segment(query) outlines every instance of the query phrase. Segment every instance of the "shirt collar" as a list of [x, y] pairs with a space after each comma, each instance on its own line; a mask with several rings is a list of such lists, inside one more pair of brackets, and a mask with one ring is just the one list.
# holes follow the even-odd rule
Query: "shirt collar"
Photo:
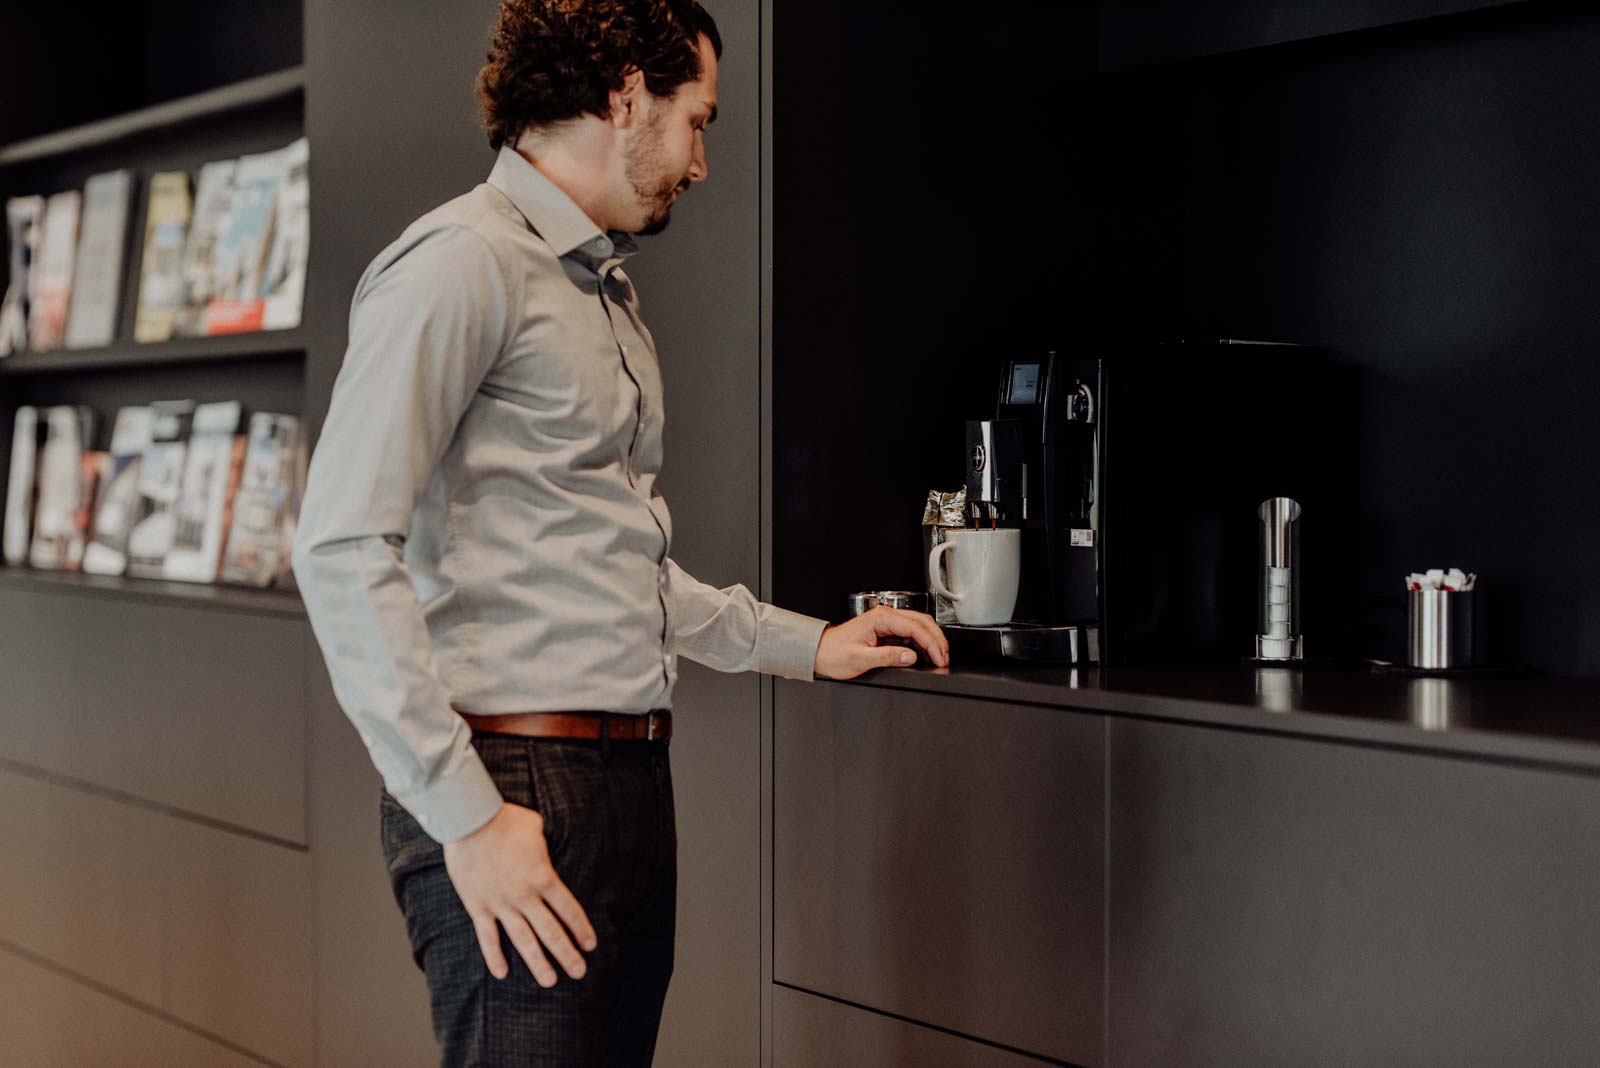
[[504, 194], [521, 213], [535, 232], [549, 244], [559, 258], [576, 253], [593, 264], [627, 257], [638, 249], [631, 235], [615, 231], [604, 233], [568, 195], [509, 145], [503, 145], [487, 182]]

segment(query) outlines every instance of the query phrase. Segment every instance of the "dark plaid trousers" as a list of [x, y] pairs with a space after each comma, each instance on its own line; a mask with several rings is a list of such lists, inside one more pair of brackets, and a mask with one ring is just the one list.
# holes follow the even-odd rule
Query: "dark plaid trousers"
[[502, 947], [511, 970], [506, 980], [495, 980], [486, 969], [471, 922], [447, 875], [442, 848], [386, 790], [381, 799], [381, 834], [393, 890], [404, 917], [414, 957], [429, 986], [433, 1024], [446, 1068], [649, 1066], [652, 1059], [662, 1007], [673, 964], [676, 885], [676, 836], [667, 743], [656, 741], [566, 741], [478, 733], [472, 741], [506, 801], [540, 811], [554, 868], [585, 910], [599, 941], [582, 980], [572, 981], [547, 952], [560, 977], [552, 989], [541, 988], [502, 931]]

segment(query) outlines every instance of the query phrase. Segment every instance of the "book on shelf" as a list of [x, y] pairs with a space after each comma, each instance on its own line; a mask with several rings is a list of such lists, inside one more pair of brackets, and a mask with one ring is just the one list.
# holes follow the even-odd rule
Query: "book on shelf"
[[308, 258], [310, 226], [309, 141], [302, 137], [283, 150], [285, 174], [279, 188], [273, 214], [272, 239], [264, 268], [260, 291], [264, 301], [262, 323], [264, 330], [293, 328], [300, 324]]
[[221, 575], [224, 581], [263, 588], [271, 586], [282, 567], [285, 548], [282, 527], [294, 476], [295, 448], [300, 435], [300, 423], [296, 416], [259, 411], [251, 416], [242, 475], [234, 503], [231, 529], [226, 544]]
[[135, 320], [135, 340], [139, 342], [166, 341], [172, 336], [184, 299], [182, 267], [185, 243], [193, 207], [188, 173], [181, 171], [155, 173], [151, 178], [147, 196], [146, 221], [142, 247], [139, 291]]
[[36, 261], [46, 199], [41, 196], [21, 196], [8, 199], [6, 208], [9, 260], [8, 286], [0, 306], [0, 357], [28, 349], [28, 316], [30, 304], [29, 275]]
[[287, 150], [282, 149], [240, 157], [234, 176], [233, 193], [226, 228], [215, 250], [211, 301], [207, 309], [205, 332], [209, 335], [257, 331], [263, 328], [265, 301], [261, 290], [267, 254], [270, 246], [275, 205], [287, 172]]
[[38, 491], [28, 564], [38, 570], [76, 570], [81, 564], [84, 546], [82, 529], [78, 524], [85, 492], [83, 481], [85, 450], [92, 443], [94, 412], [85, 406], [58, 405], [45, 408], [42, 413], [45, 429], [44, 442], [38, 453], [37, 476]]
[[296, 437], [291, 452], [291, 463], [287, 486], [288, 497], [280, 519], [280, 560], [278, 573], [274, 585], [286, 590], [297, 590], [298, 586], [292, 565], [293, 546], [296, 538], [298, 520], [307, 484], [309, 460], [309, 444], [303, 432]]
[[195, 408], [178, 496], [175, 503], [172, 541], [163, 561], [163, 578], [192, 582], [213, 582], [218, 578], [227, 532], [230, 505], [238, 485], [246, 443], [241, 431], [242, 409], [238, 402], [203, 404]]
[[101, 485], [111, 472], [111, 455], [106, 451], [86, 449], [82, 457], [81, 495], [75, 521], [79, 550], [75, 561], [70, 565], [73, 570], [80, 570], [87, 553], [92, 523]]
[[83, 193], [75, 190], [55, 194], [47, 198], [38, 257], [29, 274], [30, 300], [28, 328], [30, 350], [42, 352], [60, 348], [65, 338]]
[[138, 484], [140, 497], [128, 542], [128, 575], [141, 578], [163, 578], [165, 558], [172, 545], [176, 518], [175, 508], [182, 480], [188, 441], [196, 406], [192, 400], [157, 402], [151, 405], [151, 436], [139, 466]]
[[81, 225], [71, 285], [71, 299], [65, 334], [66, 347], [76, 349], [110, 345], [115, 338], [133, 175], [125, 169], [90, 176], [83, 192]]
[[98, 485], [82, 568], [86, 572], [105, 575], [122, 575], [127, 571], [129, 535], [139, 515], [141, 500], [139, 472], [143, 455], [150, 443], [152, 412], [148, 406], [126, 406], [118, 411], [113, 427], [109, 453]]
[[182, 304], [173, 329], [178, 336], [192, 337], [206, 335], [206, 315], [213, 293], [215, 253], [223, 231], [227, 229], [237, 159], [210, 161], [201, 167], [196, 184], [192, 216], [186, 237], [182, 260]]
[[40, 427], [37, 408], [25, 404], [17, 409], [14, 420], [3, 531], [0, 548], [6, 563], [11, 566], [20, 566], [26, 562], [29, 550], [36, 493], [38, 438]]

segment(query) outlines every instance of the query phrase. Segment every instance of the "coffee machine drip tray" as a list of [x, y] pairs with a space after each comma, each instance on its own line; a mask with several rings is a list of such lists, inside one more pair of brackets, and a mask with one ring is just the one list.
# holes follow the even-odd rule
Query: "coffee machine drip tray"
[[1084, 664], [1098, 662], [1098, 635], [1094, 627], [1050, 626], [1018, 622], [995, 626], [943, 625], [953, 663], [981, 661], [1017, 661], [1056, 664]]

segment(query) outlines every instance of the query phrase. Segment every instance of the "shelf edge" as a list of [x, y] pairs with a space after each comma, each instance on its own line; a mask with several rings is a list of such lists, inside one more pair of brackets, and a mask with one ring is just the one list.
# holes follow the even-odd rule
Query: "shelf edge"
[[305, 352], [307, 345], [304, 328], [297, 328], [150, 343], [121, 343], [101, 348], [77, 350], [64, 349], [41, 353], [21, 353], [0, 359], [0, 378], [36, 375], [148, 368], [181, 364], [242, 361], [279, 358]]
[[300, 65], [119, 115], [16, 142], [0, 148], [0, 168], [112, 143], [152, 131], [181, 124], [196, 118], [218, 115], [288, 97], [304, 90], [306, 69]]

